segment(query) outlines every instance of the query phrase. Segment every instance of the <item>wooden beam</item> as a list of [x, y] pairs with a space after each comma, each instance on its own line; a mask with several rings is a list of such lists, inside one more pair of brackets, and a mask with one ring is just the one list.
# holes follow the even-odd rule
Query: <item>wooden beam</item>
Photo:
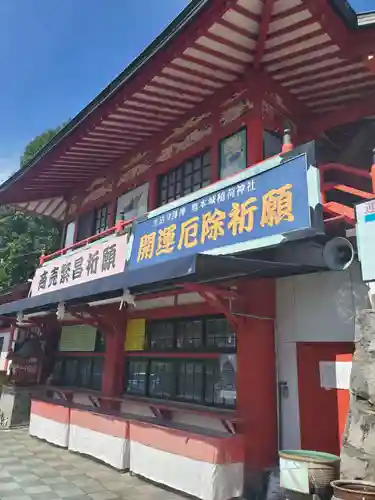
[[370, 131], [372, 124], [367, 121], [363, 123], [359, 130], [344, 148], [341, 152], [338, 158], [338, 163], [350, 165], [354, 165], [356, 159], [365, 146], [367, 142], [369, 135], [372, 135]]
[[351, 33], [344, 23], [334, 11], [326, 0], [304, 0], [304, 3], [309, 10], [314, 20], [319, 23], [332, 40], [335, 43], [342, 49], [347, 46]]
[[305, 131], [312, 137], [319, 136], [325, 131], [336, 126], [356, 121], [362, 118], [373, 115], [375, 114], [375, 93], [372, 93], [362, 98], [343, 104], [343, 106], [336, 110], [325, 113], [318, 117], [309, 124]]
[[[302, 116], [308, 120], [312, 119], [310, 111], [303, 103], [298, 100], [286, 89], [282, 87], [265, 72], [262, 70], [256, 70], [249, 66], [240, 79], [225, 86], [206, 99], [202, 103], [178, 118], [167, 128], [162, 130], [146, 140], [141, 142], [131, 153], [134, 156], [145, 151], [145, 147], [149, 152], [158, 147], [171, 133], [176, 128], [193, 117], [210, 112], [217, 107], [217, 102], [223, 102], [230, 97], [233, 93], [246, 87], [253, 95], [253, 99], [267, 99], [267, 92], [269, 96], [279, 96], [287, 109], [286, 115], [298, 123], [298, 117]], [[118, 170], [126, 161], [123, 156], [113, 162], [106, 170], [106, 174], [107, 178], [114, 177], [118, 174]], [[99, 175], [97, 174], [91, 177], [88, 183]], [[81, 189], [74, 192], [73, 196], [80, 192]]]
[[259, 69], [261, 64], [265, 49], [266, 42], [274, 4], [276, 0], [264, 0], [264, 4], [261, 16], [261, 22], [260, 20], [258, 39], [255, 52], [253, 64], [255, 69]]
[[344, 49], [346, 56], [352, 58], [365, 58], [370, 55], [371, 56], [375, 55], [375, 27], [367, 27], [366, 29], [360, 30], [351, 34], [351, 36], [346, 45]]

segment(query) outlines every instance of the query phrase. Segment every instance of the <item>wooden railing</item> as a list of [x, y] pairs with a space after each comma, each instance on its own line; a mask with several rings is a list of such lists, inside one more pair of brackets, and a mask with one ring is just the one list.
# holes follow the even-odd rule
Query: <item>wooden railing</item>
[[355, 225], [355, 213], [353, 203], [349, 203], [344, 201], [333, 201], [328, 199], [334, 195], [338, 198], [340, 198], [338, 193], [342, 193], [353, 200], [363, 200], [375, 198], [375, 166], [374, 164], [369, 172], [355, 167], [336, 163], [329, 163], [319, 166], [321, 177], [321, 188], [323, 207], [323, 211], [326, 216], [326, 222], [343, 220], [350, 225]]

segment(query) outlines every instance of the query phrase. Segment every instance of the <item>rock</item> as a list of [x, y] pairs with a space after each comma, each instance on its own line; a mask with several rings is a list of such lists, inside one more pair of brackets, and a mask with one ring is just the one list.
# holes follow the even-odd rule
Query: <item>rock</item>
[[341, 455], [340, 477], [344, 479], [375, 481], [375, 310], [364, 310], [358, 313], [356, 323], [356, 342], [351, 374], [350, 387], [350, 407], [343, 439]]
[[371, 310], [363, 310], [358, 313], [356, 317], [355, 334], [355, 339], [356, 349], [355, 356], [359, 359], [375, 359], [375, 311]]
[[343, 479], [361, 480], [368, 479], [368, 470], [370, 461], [370, 457], [367, 456], [349, 445], [344, 445], [342, 449], [341, 455], [340, 474], [340, 478]]
[[357, 396], [362, 399], [367, 400], [371, 404], [375, 404], [375, 359], [371, 360], [363, 360], [359, 361], [355, 358], [353, 360], [351, 374], [350, 385], [350, 389], [351, 393]]
[[366, 454], [375, 456], [375, 411], [365, 402], [356, 400], [353, 396], [351, 399], [351, 409], [346, 428], [343, 443], [344, 445], [348, 445], [353, 448]]

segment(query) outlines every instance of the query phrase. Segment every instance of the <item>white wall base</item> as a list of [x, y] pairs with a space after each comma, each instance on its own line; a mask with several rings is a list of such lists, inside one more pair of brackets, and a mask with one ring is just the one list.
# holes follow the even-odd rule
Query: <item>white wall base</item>
[[236, 463], [221, 465], [195, 460], [147, 446], [131, 440], [130, 453], [130, 470], [134, 473], [161, 484], [165, 485], [203, 500], [228, 500], [242, 495], [243, 487], [243, 463]]
[[46, 440], [48, 442], [61, 447], [67, 448], [69, 440], [69, 423], [62, 423], [49, 419], [40, 416], [35, 414], [31, 413], [30, 417], [29, 432], [31, 436]]
[[70, 425], [69, 442], [69, 450], [92, 456], [106, 463], [119, 470], [124, 470], [129, 469], [129, 441], [125, 439], [105, 434], [89, 429], [74, 425]]

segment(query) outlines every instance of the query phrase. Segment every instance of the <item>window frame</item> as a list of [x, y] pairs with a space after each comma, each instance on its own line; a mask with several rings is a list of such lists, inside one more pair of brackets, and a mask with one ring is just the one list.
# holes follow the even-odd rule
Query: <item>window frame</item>
[[[208, 347], [207, 342], [208, 335], [207, 326], [207, 321], [214, 319], [226, 319], [224, 315], [216, 314], [218, 315], [200, 316], [189, 316], [178, 318], [150, 320], [146, 321], [146, 352], [151, 353], [167, 353], [174, 352], [183, 353], [181, 352], [189, 353], [193, 352], [210, 353], [214, 352], [221, 353], [235, 353], [237, 344], [236, 339], [236, 333], [233, 328], [233, 332], [235, 341], [233, 347], [225, 347], [221, 348], [216, 346]], [[200, 320], [202, 323], [202, 342], [200, 347], [190, 347], [185, 345], [181, 347], [178, 346], [178, 324], [185, 321], [189, 323]], [[159, 323], [169, 323], [173, 325], [173, 332], [172, 347], [167, 349], [153, 349], [151, 343], [150, 333], [149, 331], [150, 325]], [[229, 321], [228, 323], [229, 329], [231, 329]]]
[[[208, 330], [208, 321], [213, 320], [225, 321], [227, 328], [227, 333], [237, 339], [235, 330], [222, 314], [213, 315], [201, 315], [150, 320], [146, 321], [146, 349], [141, 355], [134, 352], [125, 357], [126, 369], [125, 368], [126, 377], [124, 387], [124, 396], [142, 397], [148, 399], [154, 399], [163, 401], [174, 401], [208, 407], [234, 409], [236, 404], [230, 404], [224, 400], [220, 401], [215, 398], [215, 387], [212, 393], [212, 401], [208, 403], [209, 397], [209, 390], [207, 373], [210, 366], [216, 367], [212, 370], [214, 378], [221, 370], [221, 355], [228, 354], [236, 355], [237, 349], [236, 339], [230, 347], [207, 346]], [[156, 394], [150, 389], [151, 368], [153, 362], [169, 363], [173, 365], [171, 377], [171, 382], [173, 389], [171, 396]], [[189, 345], [186, 343], [179, 345], [179, 325], [183, 323], [190, 324], [195, 321], [201, 321], [201, 338], [202, 342], [199, 347], [193, 346], [189, 349]], [[171, 347], [163, 349], [159, 346], [152, 348], [152, 327], [159, 324], [166, 324], [172, 327]], [[144, 384], [145, 388], [141, 393], [131, 390], [129, 383], [130, 369], [131, 363], [144, 362], [142, 373], [146, 373]], [[193, 379], [192, 398], [187, 397], [187, 387], [186, 382], [187, 378], [186, 369], [188, 363], [198, 364], [202, 366], [202, 376], [196, 393]], [[181, 382], [181, 366], [185, 363], [184, 392], [179, 390]], [[199, 401], [193, 397], [200, 392]], [[214, 387], [219, 383], [214, 379]], [[194, 356], [199, 353], [199, 357]]]
[[[101, 206], [94, 209], [93, 219], [92, 236], [99, 234], [107, 229], [108, 229], [109, 211], [109, 205], [110, 204], [106, 203], [102, 205]], [[105, 218], [105, 223], [104, 221]]]
[[[263, 160], [265, 160], [274, 156], [278, 154], [281, 154], [282, 150], [282, 147], [283, 139], [281, 134], [275, 131], [267, 129], [263, 129], [262, 140], [262, 150]], [[278, 139], [280, 143], [280, 147], [279, 151], [269, 155], [266, 155], [266, 134], [273, 137], [273, 138]]]
[[[175, 362], [172, 358], [150, 357], [148, 360], [148, 366], [146, 374], [146, 385], [147, 387], [146, 392], [147, 396], [154, 399], [169, 400], [173, 399], [176, 392], [176, 369]], [[158, 395], [151, 392], [150, 387], [151, 371], [151, 367], [152, 363], [163, 363], [172, 366], [171, 373], [172, 377], [171, 384], [171, 395], [169, 396]]]
[[[206, 148], [192, 157], [186, 159], [177, 166], [158, 176], [157, 191], [157, 198], [158, 206], [163, 206], [171, 202], [181, 198], [189, 194], [197, 191], [211, 184], [212, 172], [212, 153], [211, 148]], [[194, 175], [200, 171], [200, 178], [199, 182], [194, 180]], [[199, 169], [195, 169], [195, 162], [200, 161]], [[173, 188], [173, 195], [168, 194], [171, 188]], [[209, 171], [206, 179], [205, 170]], [[209, 162], [206, 161], [206, 156], [209, 156]], [[190, 178], [188, 187], [187, 179]], [[166, 194], [164, 198], [163, 190]], [[180, 184], [179, 189], [176, 187]]]
[[[148, 371], [149, 359], [140, 357], [133, 357], [126, 361], [126, 364], [124, 372], [126, 375], [124, 387], [124, 391], [128, 394], [138, 396], [147, 396], [148, 390]], [[133, 363], [145, 363], [145, 371], [144, 390], [142, 393], [132, 390], [128, 390], [128, 385], [130, 377], [130, 365]]]
[[[130, 362], [144, 362], [147, 364], [145, 385], [146, 389], [144, 393], [140, 394], [128, 389], [128, 377], [123, 390], [123, 397], [130, 396], [136, 398], [145, 398], [147, 399], [192, 404], [204, 407], [224, 409], [232, 410], [236, 408], [236, 404], [227, 404], [224, 402], [216, 402], [214, 392], [212, 402], [208, 402], [207, 394], [208, 390], [207, 383], [207, 368], [210, 366], [214, 367], [213, 371], [214, 373], [220, 372], [220, 359], [204, 358], [195, 358], [188, 355], [176, 358], [171, 357], [149, 356], [133, 356], [125, 360], [125, 372], [128, 376], [128, 366]], [[179, 367], [185, 363], [201, 364], [203, 368], [201, 391], [201, 397], [199, 401], [178, 395], [178, 381]], [[173, 389], [171, 396], [162, 396], [152, 393], [149, 389], [150, 368], [152, 362], [158, 362], [169, 363], [173, 365], [172, 371], [173, 371], [172, 379]]]
[[[87, 356], [80, 356], [77, 352], [72, 355], [64, 355], [57, 357], [52, 374], [52, 384], [58, 387], [58, 386], [74, 388], [80, 388], [90, 390], [100, 391], [101, 387], [103, 374], [104, 356], [95, 354]], [[89, 382], [83, 386], [81, 376], [81, 364], [90, 362], [89, 371]], [[94, 381], [95, 378], [94, 373], [94, 364], [98, 362], [102, 363], [101, 364], [100, 388]], [[66, 378], [66, 366], [72, 363], [75, 363], [75, 373], [71, 381], [67, 383]], [[55, 378], [56, 368], [58, 365], [60, 366], [58, 378]]]
[[[76, 238], [78, 227], [78, 220], [74, 219], [72, 220], [71, 220], [65, 224], [63, 233], [62, 242], [63, 248], [69, 247], [75, 244], [76, 242]], [[71, 242], [67, 241], [70, 234], [72, 235]], [[73, 229], [72, 233], [69, 232], [70, 228], [74, 228]]]

